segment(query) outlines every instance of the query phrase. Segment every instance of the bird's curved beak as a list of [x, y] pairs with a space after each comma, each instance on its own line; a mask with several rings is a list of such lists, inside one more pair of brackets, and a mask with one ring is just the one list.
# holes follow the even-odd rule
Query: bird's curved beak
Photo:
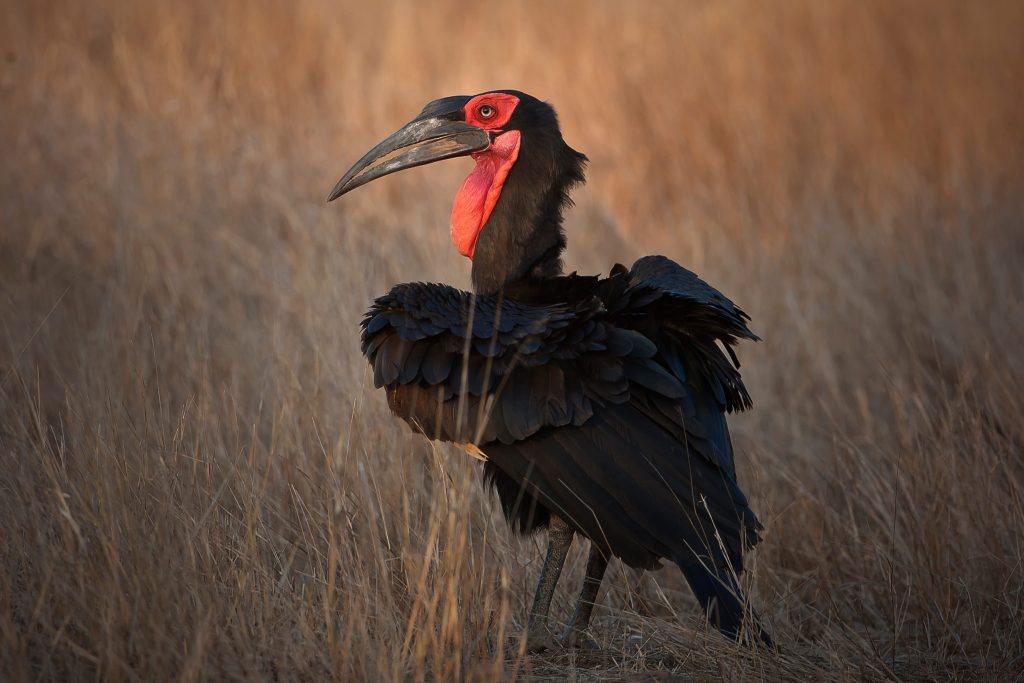
[[437, 112], [439, 101], [430, 105], [415, 119], [379, 143], [350, 168], [337, 183], [327, 198], [328, 202], [375, 179], [401, 170], [455, 157], [462, 156], [486, 149], [490, 143], [489, 134], [484, 130], [451, 117], [460, 114], [461, 110]]

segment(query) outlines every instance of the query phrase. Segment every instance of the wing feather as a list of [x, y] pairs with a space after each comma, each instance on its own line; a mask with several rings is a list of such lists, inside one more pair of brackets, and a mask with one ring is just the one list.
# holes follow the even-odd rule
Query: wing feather
[[661, 558], [703, 558], [740, 567], [744, 548], [757, 542], [758, 523], [737, 483], [725, 413], [750, 406], [731, 347], [739, 339], [757, 339], [746, 325], [747, 314], [692, 273], [663, 257], [646, 257], [627, 270], [619, 265], [608, 279], [567, 276], [531, 297], [498, 298], [472, 295], [444, 285], [413, 283], [399, 285], [377, 300], [363, 319], [362, 347], [374, 369], [374, 384], [386, 388], [391, 410], [429, 437], [454, 442], [487, 458], [485, 473], [498, 491], [504, 513], [517, 528], [526, 531], [546, 524], [550, 510], [564, 517], [604, 549], [634, 566], [654, 567]]

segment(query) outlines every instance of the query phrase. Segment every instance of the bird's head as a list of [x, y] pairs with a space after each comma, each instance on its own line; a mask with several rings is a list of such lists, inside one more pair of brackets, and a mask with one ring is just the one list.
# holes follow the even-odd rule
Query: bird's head
[[477, 164], [456, 194], [451, 221], [452, 239], [460, 253], [474, 260], [484, 226], [505, 222], [500, 235], [494, 235], [496, 250], [533, 237], [538, 227], [547, 222], [555, 231], [560, 252], [565, 243], [560, 229], [562, 207], [567, 201], [567, 190], [581, 180], [585, 157], [569, 148], [562, 138], [556, 114], [550, 105], [523, 92], [499, 89], [472, 96], [450, 96], [430, 102], [417, 117], [379, 143], [354, 164], [337, 183], [328, 198], [329, 202], [371, 181], [397, 171], [459, 156], [472, 156]]

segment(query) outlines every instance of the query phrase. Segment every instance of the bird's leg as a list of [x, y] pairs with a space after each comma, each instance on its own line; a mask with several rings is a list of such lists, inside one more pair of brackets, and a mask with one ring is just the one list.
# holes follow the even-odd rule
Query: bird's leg
[[548, 528], [549, 543], [546, 557], [542, 568], [534, 601], [529, 614], [527, 644], [528, 651], [535, 652], [550, 648], [552, 644], [551, 635], [548, 625], [548, 615], [553, 595], [569, 549], [571, 545], [574, 532], [567, 522], [551, 513]]
[[608, 561], [605, 555], [592, 541], [581, 592], [575, 610], [568, 627], [562, 638], [562, 645], [567, 648], [575, 648], [598, 649], [597, 644], [586, 633], [603, 577], [608, 565]]

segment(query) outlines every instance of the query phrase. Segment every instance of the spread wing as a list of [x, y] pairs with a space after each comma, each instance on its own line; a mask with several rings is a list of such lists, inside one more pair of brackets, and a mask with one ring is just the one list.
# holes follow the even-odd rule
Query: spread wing
[[748, 327], [749, 316], [731, 301], [692, 272], [663, 256], [648, 256], [638, 260], [628, 272], [630, 291], [629, 303], [618, 316], [619, 323], [640, 331], [649, 337], [658, 347], [658, 360], [686, 385], [684, 408], [711, 436], [708, 452], [713, 460], [735, 481], [736, 477], [731, 443], [723, 413], [749, 409], [752, 403], [738, 370], [740, 364], [733, 349], [739, 339], [759, 340]]
[[[507, 517], [523, 531], [543, 525], [553, 510], [607, 551], [634, 566], [653, 567], [664, 556], [686, 565], [698, 558], [741, 566], [743, 548], [756, 542], [758, 523], [737, 484], [724, 412], [749, 406], [749, 397], [724, 350], [741, 337], [754, 338], [746, 327], [744, 314], [716, 291], [671, 261], [647, 258], [628, 271], [619, 266], [608, 279], [582, 278], [563, 287], [552, 285], [550, 301], [535, 296], [530, 303], [470, 295], [447, 286], [417, 283], [400, 285], [376, 301], [363, 321], [363, 349], [374, 368], [375, 385], [386, 389], [391, 410], [431, 438], [478, 446], [476, 452], [488, 459], [486, 475], [495, 486]], [[563, 289], [574, 290], [570, 298], [558, 294]]]
[[490, 297], [477, 297], [445, 285], [412, 283], [399, 285], [376, 301], [363, 320], [363, 351], [373, 365], [375, 386], [386, 388], [392, 411], [432, 439], [481, 445], [496, 441], [510, 443], [526, 439], [544, 427], [579, 426], [589, 420], [597, 406], [628, 401], [630, 382], [680, 391], [672, 375], [652, 360], [658, 349], [643, 334], [602, 321], [603, 304], [595, 298], [572, 304], [529, 305]]

